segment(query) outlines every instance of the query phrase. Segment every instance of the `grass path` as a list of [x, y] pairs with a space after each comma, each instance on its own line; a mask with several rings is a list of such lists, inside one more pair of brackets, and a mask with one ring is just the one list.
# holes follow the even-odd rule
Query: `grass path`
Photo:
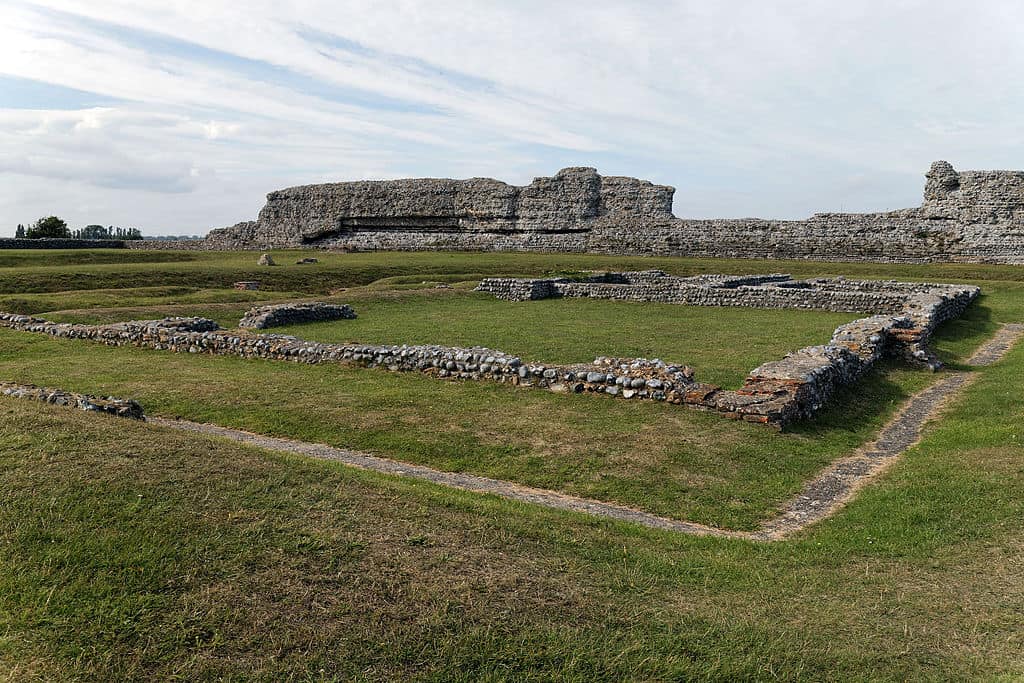
[[[927, 421], [935, 416], [944, 404], [972, 380], [970, 373], [954, 372], [912, 397], [885, 426], [875, 440], [854, 454], [835, 462], [809, 483], [801, 494], [784, 507], [781, 514], [764, 522], [757, 531], [747, 532], [729, 530], [692, 522], [671, 519], [625, 506], [575, 496], [500, 480], [457, 472], [447, 472], [346, 449], [288, 439], [271, 437], [209, 424], [155, 417], [147, 420], [159, 426], [216, 436], [266, 449], [337, 461], [351, 466], [397, 476], [410, 477], [472, 492], [491, 494], [512, 500], [639, 524], [647, 527], [687, 534], [764, 541], [782, 540], [837, 512], [871, 479], [879, 474], [918, 440]], [[980, 347], [968, 361], [970, 366], [986, 366], [998, 360], [1024, 335], [1024, 324], [1009, 324], [1001, 327], [995, 336]]]

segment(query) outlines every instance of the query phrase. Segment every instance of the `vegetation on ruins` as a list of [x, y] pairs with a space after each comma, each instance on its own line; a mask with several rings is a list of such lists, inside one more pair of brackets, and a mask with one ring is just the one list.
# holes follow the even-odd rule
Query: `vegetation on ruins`
[[[789, 541], [765, 544], [666, 533], [342, 467], [148, 425], [0, 397], [0, 484], [5, 492], [0, 525], [0, 668], [22, 679], [455, 680], [1013, 679], [1024, 676], [1019, 639], [1024, 512], [1019, 397], [1024, 390], [1024, 346], [994, 365], [970, 370], [977, 378], [891, 470], [870, 484], [839, 514]], [[0, 329], [0, 379], [140, 400], [147, 413], [356, 448], [448, 470], [477, 473], [624, 503], [672, 516], [744, 530], [769, 514], [823, 467], [869, 440], [898, 405], [937, 377], [899, 364], [882, 364], [818, 418], [782, 435], [663, 404], [523, 391], [507, 385], [447, 382], [388, 372], [120, 348]], [[106, 322], [198, 314], [232, 327], [251, 306], [304, 298], [354, 305], [359, 318], [273, 329], [327, 342], [482, 344], [548, 362], [576, 362], [611, 353], [662, 358], [692, 365], [700, 378], [735, 386], [755, 363], [819, 341], [855, 315], [565, 299], [510, 303], [470, 291], [483, 275], [548, 276], [593, 269], [745, 273], [784, 271], [799, 277], [835, 275], [977, 284], [984, 294], [961, 318], [939, 327], [933, 343], [952, 372], [1003, 322], [1024, 322], [1024, 270], [1013, 266], [841, 264], [633, 258], [563, 254], [318, 254], [319, 264], [292, 265], [304, 252], [273, 252], [282, 267], [261, 270], [252, 253], [69, 250], [52, 252], [0, 251], [0, 311], [31, 313], [56, 321]], [[259, 292], [231, 289], [241, 279], [261, 279]]]

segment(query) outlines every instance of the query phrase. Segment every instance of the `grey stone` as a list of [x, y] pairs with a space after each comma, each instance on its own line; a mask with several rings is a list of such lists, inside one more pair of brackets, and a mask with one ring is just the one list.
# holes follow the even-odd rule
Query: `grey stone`
[[302, 186], [271, 192], [257, 219], [212, 231], [205, 240], [174, 242], [140, 241], [123, 243], [130, 248], [201, 249], [260, 249], [302, 247], [353, 250], [450, 250], [583, 252], [701, 257], [784, 258], [842, 261], [918, 262], [938, 261], [1024, 263], [1024, 171], [957, 171], [947, 162], [935, 162], [926, 175], [924, 200], [919, 207], [870, 214], [818, 213], [805, 220], [737, 219], [676, 219], [671, 212], [674, 189], [631, 178], [601, 176], [593, 168], [569, 168], [520, 188], [490, 179], [414, 179], [390, 181], [362, 181]]

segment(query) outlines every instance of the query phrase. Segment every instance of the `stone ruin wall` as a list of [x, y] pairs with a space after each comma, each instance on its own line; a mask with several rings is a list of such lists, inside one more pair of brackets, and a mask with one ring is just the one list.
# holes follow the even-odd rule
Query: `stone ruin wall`
[[143, 409], [136, 401], [111, 397], [100, 397], [33, 385], [8, 382], [0, 382], [0, 395], [46, 403], [54, 405], [71, 407], [90, 412], [101, 413], [138, 420], [145, 420]]
[[[588, 281], [542, 280], [543, 288], [523, 287], [527, 280], [487, 279], [479, 287], [504, 298], [525, 300], [555, 296], [599, 296], [624, 300], [685, 301], [707, 305], [757, 305], [855, 310], [878, 313], [838, 327], [828, 344], [804, 348], [753, 369], [740, 389], [733, 391], [698, 381], [692, 368], [650, 359], [597, 358], [593, 364], [553, 365], [529, 363], [509, 354], [485, 348], [460, 348], [430, 345], [326, 344], [284, 335], [256, 335], [243, 331], [222, 331], [214, 321], [200, 318], [172, 318], [101, 325], [61, 324], [22, 315], [0, 313], [0, 326], [72, 339], [88, 339], [115, 346], [136, 346], [186, 353], [206, 353], [309, 363], [337, 363], [421, 373], [440, 378], [496, 381], [569, 393], [599, 393], [611, 396], [662, 401], [780, 428], [794, 421], [812, 416], [841, 388], [857, 380], [882, 356], [895, 355], [936, 370], [941, 365], [927, 349], [927, 340], [937, 324], [959, 315], [979, 294], [978, 287], [818, 279], [795, 282], [784, 275], [673, 277], [657, 271], [597, 275]], [[286, 315], [320, 315], [285, 306]], [[776, 293], [778, 298], [759, 295], [763, 289]]]
[[[294, 187], [270, 193], [257, 219], [214, 231], [203, 242], [166, 243], [163, 248], [247, 249], [306, 248], [354, 250], [431, 250], [583, 252], [604, 254], [896, 262], [977, 262], [1024, 263], [1024, 171], [957, 171], [946, 162], [935, 162], [927, 174], [924, 201], [919, 208], [872, 214], [819, 213], [806, 220], [730, 219], [677, 219], [671, 212], [674, 189], [631, 178], [601, 176], [593, 168], [569, 168], [521, 187], [481, 178], [465, 180], [425, 179], [350, 182]], [[149, 247], [128, 243], [129, 248]]]
[[260, 329], [312, 322], [320, 322], [344, 319], [353, 319], [357, 317], [355, 311], [347, 304], [338, 305], [321, 302], [306, 302], [302, 303], [287, 303], [259, 306], [251, 308], [239, 322], [239, 328]]
[[793, 421], [814, 415], [843, 387], [856, 381], [884, 356], [898, 356], [911, 363], [937, 371], [942, 365], [927, 346], [932, 332], [940, 323], [959, 316], [980, 294], [979, 287], [884, 281], [859, 281], [834, 278], [795, 280], [784, 274], [749, 276], [704, 275], [686, 278], [655, 271], [598, 274], [579, 279], [551, 279], [484, 278], [477, 289], [507, 300], [524, 301], [560, 297], [585, 297], [625, 301], [674, 303], [686, 305], [811, 309], [875, 314], [838, 327], [828, 344], [803, 348], [752, 370], [741, 388], [733, 392], [713, 385], [696, 384], [683, 393], [683, 402], [695, 408], [720, 412], [729, 417], [781, 427]]
[[63, 238], [0, 238], [0, 249], [97, 249], [101, 248], [112, 249], [119, 249], [126, 248], [126, 242], [137, 240], [102, 240]]

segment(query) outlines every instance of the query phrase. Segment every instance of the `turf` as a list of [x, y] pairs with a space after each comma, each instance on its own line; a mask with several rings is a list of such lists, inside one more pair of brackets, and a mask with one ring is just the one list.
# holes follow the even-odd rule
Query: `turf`
[[[1024, 347], [978, 373], [977, 382], [897, 465], [838, 515], [793, 540], [771, 545], [670, 535], [352, 470], [58, 408], [0, 399], [0, 668], [13, 680], [667, 680], [808, 679], [812, 680], [1015, 679], [1024, 676], [1019, 620], [1024, 607], [1024, 465], [1019, 397], [1024, 389]], [[675, 517], [740, 529], [752, 528], [817, 470], [870, 438], [898, 403], [935, 377], [897, 365], [883, 366], [815, 419], [784, 435], [667, 405], [559, 395], [480, 383], [459, 384], [382, 372], [119, 349], [0, 330], [0, 377], [139, 398], [149, 411], [381, 452], [447, 469], [476, 472], [630, 504]], [[329, 339], [418, 335], [509, 349], [543, 348], [544, 360], [573, 360], [624, 348], [694, 364], [700, 377], [734, 378], [750, 364], [834, 325], [826, 314], [764, 320], [743, 309], [660, 309], [577, 301], [508, 304], [467, 292], [467, 283], [486, 273], [528, 274], [656, 267], [672, 272], [767, 272], [975, 282], [986, 296], [938, 333], [938, 351], [955, 368], [1001, 322], [1024, 322], [1024, 268], [980, 265], [901, 266], [494, 254], [325, 254], [312, 269], [275, 252], [280, 268], [256, 268], [254, 254], [156, 253], [156, 260], [139, 261], [139, 252], [0, 253], [0, 309], [15, 299], [54, 319], [97, 320], [207, 313], [228, 324], [253, 302], [299, 295], [354, 303], [359, 320], [293, 328], [298, 335]], [[771, 342], [760, 350], [737, 347], [743, 329], [766, 329]], [[232, 293], [232, 280], [263, 279], [260, 294]], [[435, 289], [430, 282], [458, 283], [454, 290]]]
[[204, 288], [229, 288], [235, 281], [254, 279], [261, 281], [265, 289], [280, 291], [305, 291], [321, 295], [340, 288], [366, 285], [384, 278], [400, 278], [406, 282], [470, 280], [486, 275], [566, 274], [591, 269], [630, 270], [660, 268], [675, 274], [789, 272], [796, 276], [841, 275], [874, 278], [901, 277], [906, 279], [1024, 281], [1021, 267], [971, 264], [895, 265], [863, 263], [818, 263], [802, 261], [773, 261], [602, 256], [585, 254], [441, 253], [316, 253], [319, 264], [297, 265], [293, 262], [311, 253], [307, 251], [271, 251], [279, 267], [256, 266], [257, 254], [250, 252], [179, 252], [119, 250], [13, 250], [0, 254], [0, 269], [0, 294], [159, 286], [180, 286]]
[[456, 346], [483, 346], [512, 353], [529, 360], [548, 363], [589, 363], [599, 356], [658, 358], [695, 367], [700, 380], [737, 387], [749, 371], [764, 361], [773, 360], [794, 349], [827, 341], [836, 327], [858, 317], [853, 314], [798, 310], [775, 311], [743, 308], [713, 308], [584, 299], [556, 299], [527, 302], [505, 302], [488, 294], [454, 290], [435, 290], [429, 293], [408, 293], [403, 296], [367, 298], [356, 304], [358, 319], [297, 325], [267, 330], [319, 341], [394, 344], [440, 344]]
[[0, 530], [0, 663], [14, 680], [752, 680], [1014, 680], [1024, 675], [1019, 626], [1024, 590], [1019, 579], [1024, 548], [1024, 473], [1016, 398], [1024, 389], [1024, 350], [1018, 348], [1003, 363], [981, 371], [981, 378], [918, 446], [836, 518], [793, 541], [771, 545], [671, 535], [411, 482], [66, 410], [0, 399], [0, 483], [5, 491]]

